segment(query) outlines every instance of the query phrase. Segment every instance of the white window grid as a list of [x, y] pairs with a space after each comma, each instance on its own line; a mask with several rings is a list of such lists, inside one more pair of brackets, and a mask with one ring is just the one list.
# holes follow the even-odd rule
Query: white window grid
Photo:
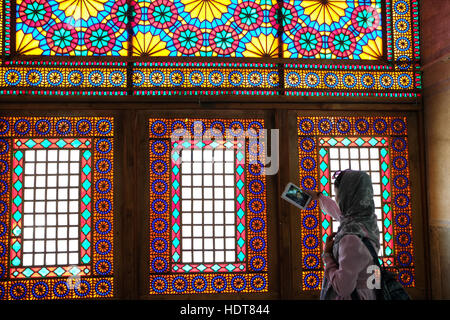
[[80, 150], [56, 149], [52, 150], [25, 150], [24, 159], [23, 227], [23, 266], [44, 266], [75, 265], [79, 264], [79, 207], [81, 154]]
[[182, 149], [181, 154], [181, 259], [183, 264], [216, 263], [231, 263], [236, 262], [235, 189], [235, 150], [202, 148], [204, 149]]

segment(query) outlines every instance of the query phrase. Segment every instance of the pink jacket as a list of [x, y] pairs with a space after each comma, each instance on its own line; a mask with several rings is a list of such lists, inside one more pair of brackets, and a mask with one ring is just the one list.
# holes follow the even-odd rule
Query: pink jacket
[[[344, 235], [339, 242], [339, 249], [338, 262], [337, 264], [332, 255], [328, 254], [323, 254], [323, 261], [325, 265], [324, 275], [330, 282], [334, 290], [333, 298], [337, 300], [346, 300], [351, 299], [351, 295], [355, 287], [361, 300], [376, 300], [375, 289], [369, 289], [367, 285], [367, 280], [374, 272], [367, 273], [368, 266], [373, 265], [373, 260], [371, 254], [359, 237], [355, 235]], [[328, 197], [320, 194], [319, 201], [321, 208], [325, 213], [330, 215], [336, 220], [340, 221], [342, 216], [339, 208], [335, 201]]]

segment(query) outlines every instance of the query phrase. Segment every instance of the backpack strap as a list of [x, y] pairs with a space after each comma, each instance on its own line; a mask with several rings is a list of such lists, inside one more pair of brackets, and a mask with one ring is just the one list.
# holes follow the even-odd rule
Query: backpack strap
[[362, 241], [369, 251], [373, 259], [375, 264], [381, 269], [381, 266], [379, 260], [378, 255], [369, 240], [369, 239], [364, 237], [362, 240]]

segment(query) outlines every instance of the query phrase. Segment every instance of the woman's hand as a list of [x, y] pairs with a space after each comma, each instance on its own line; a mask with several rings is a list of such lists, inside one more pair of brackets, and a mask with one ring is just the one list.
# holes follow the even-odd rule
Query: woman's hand
[[334, 243], [334, 238], [337, 233], [335, 232], [332, 233], [332, 234], [327, 237], [325, 245], [324, 253], [327, 253], [332, 254], [333, 247]]
[[311, 190], [304, 190], [302, 191], [308, 194], [312, 197], [312, 200], [318, 200], [319, 198], [319, 193], [315, 191]]

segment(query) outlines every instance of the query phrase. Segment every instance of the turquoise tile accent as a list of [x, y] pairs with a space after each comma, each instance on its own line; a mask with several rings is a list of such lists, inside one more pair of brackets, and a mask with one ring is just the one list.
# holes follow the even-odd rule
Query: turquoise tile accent
[[[27, 278], [34, 274], [34, 272], [29, 268], [26, 269], [22, 272]], [[43, 275], [44, 277], [46, 276], [44, 275]]]
[[202, 264], [198, 266], [197, 269], [201, 272], [202, 272], [208, 268]]
[[[91, 157], [91, 152], [89, 150], [85, 150], [83, 153], [83, 157], [87, 160]], [[86, 145], [88, 142], [87, 140]]]
[[332, 146], [333, 146], [337, 144], [337, 141], [333, 138], [332, 138], [327, 142]]
[[36, 142], [35, 142], [31, 139], [29, 139], [26, 143], [25, 141], [25, 145], [29, 148], [33, 148], [36, 144]]
[[22, 199], [18, 194], [14, 199], [13, 201], [16, 206], [18, 206], [22, 203]]
[[71, 144], [74, 148], [77, 148], [81, 145], [83, 144], [77, 139], [75, 139]]
[[346, 138], [342, 140], [342, 144], [345, 146], [348, 146], [351, 142], [352, 141], [347, 138]]
[[91, 185], [91, 183], [87, 178], [83, 183], [82, 185], [83, 189], [87, 191], [90, 187]]
[[221, 145], [215, 141], [214, 141], [212, 142], [211, 142], [209, 146], [214, 149], [218, 146]]
[[21, 180], [17, 180], [15, 184], [14, 183], [14, 187], [17, 191], [21, 190], [23, 185], [22, 184], [20, 181]]
[[82, 259], [83, 264], [85, 264], [89, 263], [91, 259], [90, 258], [86, 253], [82, 258], [81, 261]]
[[387, 247], [386, 246], [385, 252], [386, 256], [390, 256], [392, 253], [392, 252], [391, 248]]
[[51, 146], [51, 142], [48, 140], [46, 139], [39, 144], [45, 148], [49, 148], [47, 147]]
[[21, 228], [18, 226], [13, 229], [13, 233], [15, 236], [19, 236], [21, 233]]
[[237, 255], [239, 256], [237, 256], [239, 261], [243, 261], [245, 259], [245, 255], [242, 251]]
[[90, 247], [90, 242], [86, 239], [82, 242], [81, 246], [86, 250]]
[[242, 189], [244, 185], [245, 184], [241, 181], [243, 180], [239, 180], [236, 185], [237, 186], [239, 190], [243, 190]]
[[233, 147], [233, 143], [229, 142], [231, 141], [226, 141], [228, 142], [224, 143], [224, 146], [228, 149], [232, 148]]
[[226, 266], [226, 269], [230, 272], [232, 272], [236, 267], [234, 265], [230, 264]]
[[56, 141], [56, 145], [60, 148], [63, 148], [67, 143], [62, 139], [61, 139], [57, 142]]
[[241, 233], [245, 230], [245, 227], [241, 224], [243, 223], [240, 223], [237, 228], [238, 232]]
[[91, 199], [87, 194], [81, 199], [85, 205], [89, 204], [91, 200]]
[[216, 271], [220, 270], [220, 266], [216, 264], [210, 268], [215, 272], [218, 272]]
[[328, 153], [327, 152], [325, 148], [321, 148], [319, 152], [319, 153], [322, 157], [326, 157], [324, 156]]
[[355, 142], [358, 146], [362, 146], [364, 144], [364, 140], [360, 138], [358, 138]]
[[326, 186], [328, 182], [328, 180], [325, 176], [321, 176], [323, 177], [320, 179], [321, 184], [324, 186]]
[[86, 236], [90, 231], [91, 229], [86, 223], [81, 230]]
[[173, 227], [174, 228], [172, 228], [175, 233], [179, 233], [178, 232], [180, 229], [179, 225], [176, 223], [175, 223]]
[[22, 214], [18, 211], [16, 211], [13, 216], [14, 220], [18, 222], [22, 217]]
[[245, 239], [244, 241], [243, 238], [239, 238], [238, 242], [237, 243], [239, 247], [243, 247], [245, 243]]
[[55, 274], [59, 276], [63, 275], [65, 271], [60, 267], [58, 267], [54, 272]]
[[176, 251], [175, 254], [173, 255], [173, 259], [175, 262], [179, 262], [178, 261], [180, 257], [178, 253]]
[[192, 147], [191, 146], [191, 143], [187, 141], [186, 141], [182, 143], [182, 146], [187, 149], [188, 148]]
[[384, 237], [385, 241], [388, 242], [390, 241], [392, 237], [390, 233], [388, 232], [387, 231]]
[[84, 219], [87, 220], [91, 215], [91, 214], [88, 209], [85, 209], [82, 214], [81, 214]]
[[328, 221], [329, 220], [324, 219], [323, 223], [322, 221], [322, 226], [325, 230], [328, 229], [328, 228], [330, 225]]
[[174, 244], [172, 245], [176, 248], [179, 246], [180, 242], [178, 239], [179, 238], [175, 238], [172, 243]]
[[12, 249], [16, 252], [18, 252], [20, 250], [21, 246], [22, 245], [18, 242], [20, 241], [16, 241], [12, 246]]
[[11, 262], [13, 266], [19, 266], [21, 262], [19, 258], [17, 257], [15, 257]]
[[21, 160], [23, 156], [23, 152], [21, 151], [17, 151], [14, 156], [15, 156], [15, 158], [19, 161]]
[[205, 146], [205, 145], [206, 144], [201, 141], [199, 141], [196, 145], [197, 147], [201, 149], [202, 148]]
[[88, 175], [91, 171], [91, 169], [89, 165], [85, 165], [82, 170], [85, 175]]
[[69, 271], [72, 275], [76, 275], [80, 273], [81, 271], [79, 268], [75, 267], [71, 268]]
[[190, 265], [186, 265], [182, 268], [185, 272], [190, 272], [188, 271], [192, 270], [192, 267]]
[[240, 165], [236, 168], [236, 173], [237, 171], [238, 175], [242, 175], [242, 174], [244, 171], [243, 167]]
[[[22, 174], [23, 170], [22, 166], [18, 165], [14, 170], [14, 171], [18, 177], [19, 176]], [[20, 182], [19, 180], [18, 182]]]

